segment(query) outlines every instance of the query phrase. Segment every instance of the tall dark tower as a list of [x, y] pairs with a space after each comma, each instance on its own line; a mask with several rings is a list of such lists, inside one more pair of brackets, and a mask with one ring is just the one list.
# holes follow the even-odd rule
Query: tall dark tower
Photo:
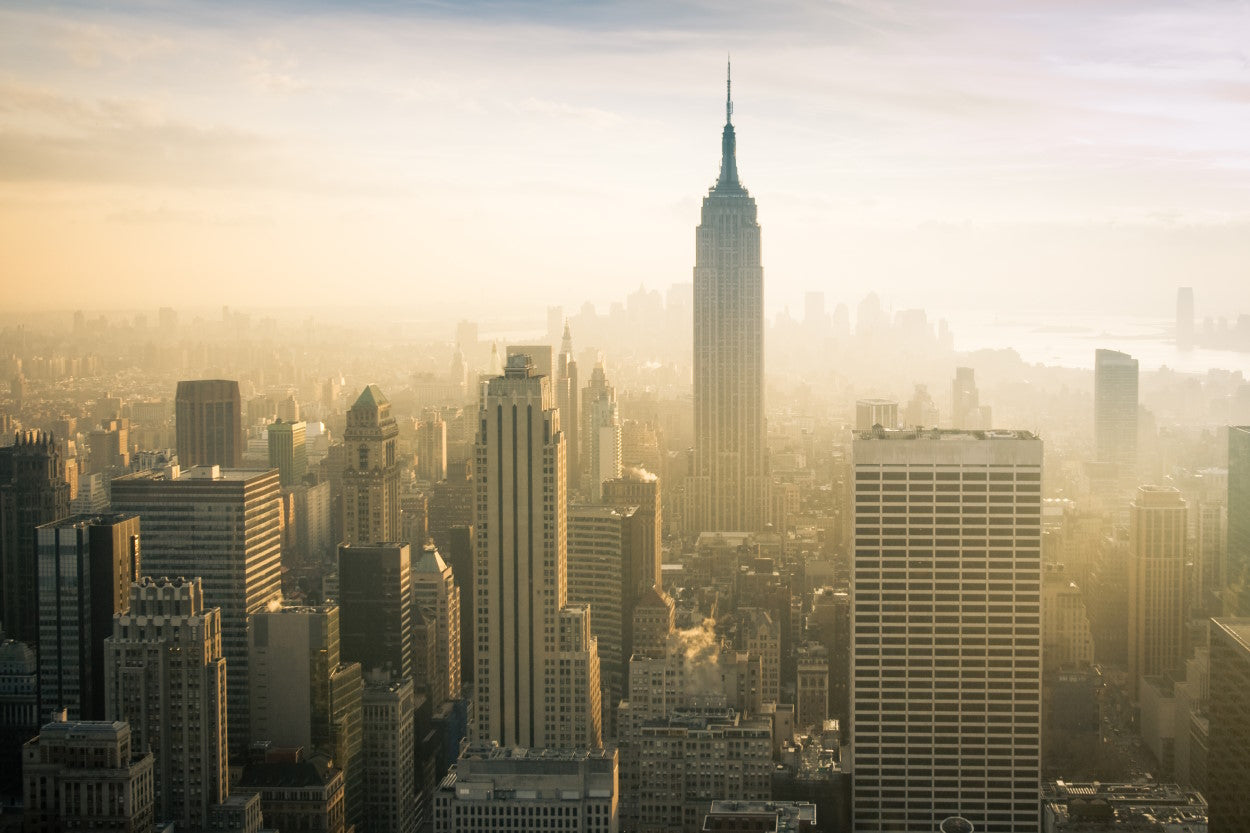
[[33, 645], [39, 640], [38, 619], [36, 527], [69, 515], [69, 486], [64, 477], [60, 455], [51, 434], [27, 432], [16, 436], [14, 445], [0, 450], [0, 575], [2, 623], [6, 635]]
[[763, 399], [763, 280], [756, 203], [738, 180], [729, 80], [727, 76], [726, 123], [723, 130], [720, 176], [703, 201], [701, 223], [696, 230], [696, 263], [694, 269], [694, 317], [693, 321], [695, 450], [694, 473], [689, 486], [691, 521], [698, 531], [756, 531], [766, 523], [768, 496]]

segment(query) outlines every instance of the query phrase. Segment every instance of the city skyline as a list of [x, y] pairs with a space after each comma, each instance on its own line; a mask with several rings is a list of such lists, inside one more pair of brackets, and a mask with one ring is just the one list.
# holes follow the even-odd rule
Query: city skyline
[[986, 308], [1010, 300], [1045, 309], [1068, 308], [1074, 291], [1089, 310], [1162, 308], [1180, 282], [1195, 286], [1199, 316], [1237, 305], [1237, 264], [1246, 252], [1241, 109], [1236, 11], [1211, 4], [1193, 7], [1025, 4], [1009, 11], [967, 0], [925, 7], [868, 2], [826, 6], [793, 3], [765, 12], [740, 6], [712, 16], [695, 4], [587, 4], [354, 6], [239, 3], [209, 17], [192, 5], [11, 5], [0, 13], [0, 136], [6, 151], [0, 173], [1, 234], [20, 280], [8, 299], [14, 309], [44, 309], [52, 295], [83, 296], [82, 274], [122, 282], [162, 304], [283, 303], [293, 294], [327, 307], [344, 272], [371, 291], [403, 293], [417, 280], [438, 303], [491, 294], [510, 274], [536, 275], [541, 296], [556, 302], [607, 301], [619, 285], [665, 286], [684, 279], [695, 196], [711, 182], [699, 140], [715, 112], [719, 69], [728, 51], [737, 58], [743, 125], [754, 139], [744, 158], [770, 230], [768, 312], [798, 307], [803, 290], [871, 286], [890, 298]]

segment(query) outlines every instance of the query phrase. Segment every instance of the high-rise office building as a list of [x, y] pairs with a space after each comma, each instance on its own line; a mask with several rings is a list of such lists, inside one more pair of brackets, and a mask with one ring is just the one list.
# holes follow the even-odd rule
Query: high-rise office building
[[184, 467], [216, 465], [234, 468], [240, 468], [245, 444], [242, 428], [242, 402], [238, 382], [229, 380], [196, 380], [179, 382], [176, 389], [175, 406], [176, 448], [180, 465]]
[[580, 394], [577, 363], [574, 359], [570, 326], [565, 320], [561, 348], [556, 360], [556, 374], [557, 406], [560, 411], [566, 436], [566, 464], [569, 478], [568, 489], [570, 494], [577, 491], [581, 474], [581, 448], [582, 444], [580, 408]]
[[204, 606], [221, 608], [223, 654], [228, 664], [228, 710], [230, 755], [241, 760], [249, 743], [248, 662], [248, 617], [281, 600], [281, 490], [278, 472], [200, 467], [184, 471], [175, 466], [118, 478], [113, 484], [113, 510], [138, 514], [142, 520], [142, 556], [146, 576], [199, 577], [203, 580]]
[[636, 591], [627, 592], [624, 577], [627, 567], [638, 560], [645, 537], [642, 519], [637, 517], [637, 507], [620, 508], [595, 504], [574, 504], [569, 507], [567, 525], [568, 575], [568, 598], [571, 603], [588, 605], [592, 611], [591, 628], [597, 639], [599, 655], [605, 733], [615, 737], [612, 717], [624, 692], [624, 674], [628, 657], [624, 653], [625, 615], [631, 616]]
[[278, 607], [253, 614], [249, 632], [251, 729], [252, 742], [269, 741], [280, 747], [301, 747], [328, 755], [344, 773], [347, 824], [362, 824], [365, 801], [362, 720], [363, 679], [359, 662], [343, 663], [340, 651], [339, 608], [335, 605]]
[[416, 430], [417, 461], [416, 470], [418, 479], [433, 483], [444, 480], [447, 475], [447, 426], [441, 415], [436, 411], [430, 411], [420, 420]]
[[738, 179], [732, 109], [727, 80], [726, 123], [723, 129], [721, 171], [716, 183], [703, 200], [701, 222], [696, 231], [696, 261], [694, 269], [693, 361], [695, 438], [693, 475], [687, 487], [691, 493], [689, 526], [699, 531], [757, 531], [764, 527], [768, 512], [768, 476], [766, 460], [764, 409], [763, 277], [756, 203]]
[[608, 382], [603, 362], [600, 358], [592, 371], [590, 382], [582, 393], [582, 414], [584, 422], [585, 454], [585, 475], [583, 485], [592, 502], [601, 500], [603, 481], [619, 478], [621, 471], [621, 429], [615, 389]]
[[1222, 619], [1212, 619], [1210, 627], [1210, 667], [1209, 696], [1207, 712], [1209, 731], [1205, 792], [1209, 805], [1210, 833], [1228, 833], [1250, 829], [1250, 795], [1245, 787], [1250, 783], [1250, 619], [1242, 618]]
[[966, 432], [933, 430], [857, 432], [853, 443], [855, 519], [852, 629], [852, 721], [854, 830], [863, 833], [930, 833], [948, 816], [963, 815], [979, 829], [1007, 833], [1037, 833], [1037, 787], [1040, 771], [1041, 676], [1041, 441], [1025, 431]]
[[966, 430], [981, 429], [989, 429], [991, 425], [989, 406], [980, 405], [979, 392], [976, 385], [974, 368], [957, 367], [952, 386], [952, 428]]
[[[489, 379], [484, 386], [475, 452], [476, 496], [476, 623], [475, 669], [477, 738], [510, 746], [541, 747], [558, 746], [557, 737], [575, 727], [561, 726], [561, 713], [580, 692], [599, 700], [597, 649], [587, 623], [584, 651], [593, 658], [594, 681], [574, 678], [560, 667], [565, 628], [572, 634], [572, 622], [565, 623], [562, 613], [567, 601], [566, 504], [565, 440], [549, 379], [539, 374], [527, 354], [510, 355], [504, 376]], [[591, 736], [584, 745], [598, 746], [599, 712], [577, 703], [593, 723], [582, 735]]]
[[365, 802], [365, 828], [358, 833], [411, 833], [415, 830], [417, 801], [414, 781], [415, 719], [416, 697], [412, 678], [396, 680], [383, 674], [366, 678], [362, 698], [362, 717]]
[[637, 600], [652, 587], [662, 587], [661, 571], [662, 563], [662, 535], [663, 517], [661, 499], [661, 484], [655, 475], [636, 469], [628, 469], [619, 478], [603, 482], [603, 504], [619, 508], [634, 507], [633, 518], [640, 527], [635, 527], [635, 531], [640, 533], [636, 542], [632, 541], [629, 549], [630, 559], [622, 563], [622, 614], [624, 630], [622, 659], [627, 661], [632, 650], [631, 625], [632, 610]]
[[36, 527], [69, 515], [70, 488], [65, 478], [60, 454], [52, 436], [38, 431], [15, 434], [13, 445], [0, 449], [0, 583], [4, 587], [1, 600], [3, 629], [7, 636], [34, 645], [39, 639], [39, 623], [37, 576]]
[[1129, 678], [1134, 696], [1139, 696], [1143, 678], [1166, 674], [1180, 668], [1184, 658], [1187, 611], [1185, 585], [1187, 522], [1187, 506], [1178, 490], [1170, 487], [1141, 486], [1130, 510], [1130, 536], [1132, 552], [1129, 567], [1129, 607], [1128, 640]]
[[1095, 354], [1094, 431], [1096, 461], [1115, 465], [1118, 479], [1130, 480], [1136, 475], [1138, 432], [1138, 360], [1124, 353], [1112, 350], [1098, 349]]
[[423, 619], [433, 627], [435, 636], [435, 675], [424, 683], [430, 687], [432, 705], [436, 708], [448, 700], [458, 700], [461, 696], [461, 635], [460, 631], [462, 595], [452, 568], [444, 560], [434, 545], [426, 544], [421, 549], [413, 566], [412, 599], [413, 606], [421, 610]]
[[112, 635], [105, 640], [105, 709], [107, 718], [130, 724], [134, 746], [155, 752], [156, 816], [185, 830], [204, 830], [210, 809], [228, 796], [226, 688], [226, 665], [222, 655], [220, 609], [204, 608], [201, 580], [143, 578], [129, 586], [129, 610], [113, 617]]
[[113, 616], [129, 610], [131, 583], [140, 575], [140, 518], [133, 514], [121, 513], [113, 515], [73, 516], [37, 528], [39, 571], [39, 650], [41, 718], [65, 708], [70, 720], [99, 720], [105, 718], [105, 638], [112, 632]]
[[411, 677], [413, 673], [412, 639], [413, 617], [411, 546], [405, 543], [380, 543], [371, 545], [341, 545], [339, 549], [338, 570], [339, 589], [338, 593], [341, 657], [348, 662], [359, 662], [365, 673], [378, 669], [389, 671], [397, 678]]
[[293, 489], [302, 484], [308, 469], [306, 443], [306, 423], [302, 421], [284, 422], [280, 419], [268, 426], [267, 433], [269, 466], [279, 470], [281, 486], [285, 489]]
[[1230, 426], [1228, 438], [1227, 535], [1227, 552], [1224, 574], [1224, 585], [1238, 589], [1238, 596], [1225, 602], [1225, 609], [1239, 616], [1250, 616], [1250, 426]]
[[399, 509], [399, 467], [397, 456], [398, 425], [390, 410], [390, 404], [377, 385], [367, 385], [347, 413], [347, 423], [344, 433], [345, 459], [343, 482], [344, 542], [350, 544], [366, 544], [399, 540], [401, 531]]
[[145, 833], [152, 830], [154, 822], [154, 753], [132, 744], [130, 727], [122, 721], [50, 722], [23, 748], [24, 816], [23, 830], [33, 833], [55, 833], [68, 830], [89, 830], [104, 833]]

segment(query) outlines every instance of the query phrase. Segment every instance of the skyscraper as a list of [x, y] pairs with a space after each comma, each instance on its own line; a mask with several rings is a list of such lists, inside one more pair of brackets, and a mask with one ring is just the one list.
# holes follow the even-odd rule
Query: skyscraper
[[224, 470], [217, 466], [197, 467], [183, 472], [177, 466], [125, 476], [113, 482], [113, 509], [142, 516], [143, 571], [150, 576], [202, 577], [205, 606], [221, 608], [223, 654], [228, 664], [228, 705], [230, 754], [235, 760], [242, 757], [249, 743], [248, 666], [248, 617], [280, 600], [281, 540], [281, 492], [278, 471]]
[[1240, 616], [1250, 616], [1250, 426], [1230, 426], [1228, 440], [1227, 547], [1226, 567], [1224, 571], [1224, 584], [1239, 589], [1239, 598], [1229, 600], [1225, 607]]
[[344, 773], [348, 824], [361, 823], [365, 804], [362, 720], [363, 679], [359, 662], [343, 663], [340, 651], [339, 608], [334, 605], [279, 607], [254, 613], [249, 631], [251, 730], [253, 741], [270, 741], [282, 747], [302, 747], [327, 754]]
[[1117, 477], [1123, 480], [1130, 480], [1136, 475], [1138, 430], [1138, 361], [1127, 354], [1099, 348], [1095, 354], [1095, 411], [1094, 415], [1095, 459], [1099, 462], [1115, 465]]
[[340, 545], [338, 564], [339, 592], [339, 627], [342, 658], [349, 662], [359, 662], [366, 673], [376, 669], [388, 670], [396, 679], [413, 676], [412, 637], [413, 620], [412, 577], [410, 546], [405, 543], [380, 543], [372, 545]]
[[[447, 475], [447, 424], [436, 410], [430, 410], [421, 420], [416, 428], [417, 464], [416, 468], [418, 479], [434, 483], [444, 480]], [[411, 541], [416, 544], [421, 542]]]
[[452, 569], [444, 560], [433, 544], [426, 544], [421, 548], [413, 566], [412, 601], [427, 623], [432, 624], [435, 635], [435, 678], [421, 681], [430, 688], [432, 705], [436, 708], [447, 700], [456, 700], [461, 698], [461, 592]]
[[1210, 626], [1209, 740], [1207, 766], [1207, 782], [1203, 788], [1209, 802], [1209, 820], [1211, 833], [1225, 833], [1250, 829], [1250, 795], [1245, 788], [1250, 781], [1250, 648], [1250, 618], [1221, 619], [1212, 619]]
[[155, 752], [156, 817], [176, 823], [181, 830], [203, 829], [211, 807], [223, 801], [228, 793], [226, 690], [226, 666], [222, 654], [220, 609], [204, 608], [201, 580], [144, 578], [129, 587], [129, 610], [113, 617], [112, 635], [105, 640], [105, 708], [108, 719], [128, 722], [135, 747]]
[[179, 381], [176, 389], [175, 408], [176, 446], [180, 465], [185, 468], [201, 465], [216, 465], [235, 468], [241, 467], [244, 444], [242, 425], [242, 404], [238, 381], [228, 380]]
[[[558, 745], [555, 740], [569, 727], [559, 725], [568, 697], [598, 695], [598, 650], [587, 631], [584, 649], [593, 654], [595, 681], [578, 680], [561, 673], [562, 630], [575, 637], [572, 620], [566, 624], [562, 615], [567, 599], [565, 438], [549, 379], [539, 375], [527, 354], [510, 355], [504, 376], [489, 379], [483, 393], [475, 452], [477, 641], [476, 650], [477, 738], [507, 746], [541, 747]], [[591, 711], [598, 728], [598, 709], [584, 709], [589, 720]]]
[[1141, 486], [1130, 510], [1130, 534], [1132, 551], [1129, 574], [1129, 624], [1128, 628], [1129, 678], [1135, 697], [1139, 694], [1143, 678], [1166, 674], [1179, 668], [1184, 658], [1186, 616], [1187, 612], [1185, 580], [1187, 521], [1187, 507], [1178, 490], [1170, 487]]
[[722, 139], [722, 157], [719, 179], [703, 200], [701, 222], [696, 231], [696, 260], [694, 271], [693, 361], [695, 437], [694, 472], [688, 487], [691, 493], [692, 528], [701, 531], [754, 531], [762, 529], [769, 514], [763, 395], [763, 278], [756, 204], [738, 178], [731, 98], [727, 79], [726, 119]]
[[302, 484], [307, 471], [306, 423], [302, 421], [284, 422], [280, 419], [268, 426], [267, 433], [269, 466], [279, 469], [281, 486], [285, 489], [293, 489]]
[[586, 454], [584, 487], [592, 502], [601, 500], [603, 481], [618, 478], [621, 471], [621, 429], [615, 390], [607, 381], [604, 364], [601, 357], [593, 369], [590, 382], [583, 392], [582, 412], [585, 423]]
[[989, 407], [980, 404], [974, 369], [967, 367], [957, 367], [955, 377], [952, 383], [952, 428], [965, 430], [990, 428]]
[[566, 426], [566, 447], [567, 469], [569, 474], [568, 493], [577, 492], [581, 470], [581, 448], [579, 388], [577, 363], [573, 356], [570, 326], [565, 320], [562, 343], [556, 366], [557, 405], [562, 416], [562, 424]]
[[66, 709], [71, 720], [99, 720], [105, 717], [105, 664], [104, 639], [112, 632], [113, 616], [129, 610], [130, 585], [138, 576], [140, 519], [135, 514], [74, 516], [40, 526], [37, 531], [39, 570], [39, 647], [41, 716], [46, 719], [50, 712]]
[[412, 678], [393, 680], [383, 674], [366, 678], [362, 700], [366, 827], [358, 833], [411, 833], [415, 829], [417, 801], [414, 778], [415, 724], [416, 697]]
[[26, 432], [16, 435], [12, 446], [0, 448], [0, 582], [3, 586], [3, 628], [7, 636], [34, 645], [38, 640], [36, 527], [69, 515], [70, 488], [63, 475], [60, 455], [51, 435], [39, 432]]
[[859, 833], [931, 833], [947, 816], [964, 815], [979, 829], [1005, 833], [1037, 833], [1037, 787], [1040, 771], [1041, 675], [1040, 603], [1042, 442], [1026, 431], [963, 432], [934, 430], [856, 432], [853, 447], [855, 478], [855, 542], [853, 571], [852, 716], [854, 829]]
[[398, 425], [391, 414], [389, 402], [377, 385], [367, 385], [347, 413], [347, 424], [344, 432], [345, 464], [343, 474], [344, 544], [367, 544], [397, 540], [401, 537], [399, 506], [399, 469], [397, 454]]

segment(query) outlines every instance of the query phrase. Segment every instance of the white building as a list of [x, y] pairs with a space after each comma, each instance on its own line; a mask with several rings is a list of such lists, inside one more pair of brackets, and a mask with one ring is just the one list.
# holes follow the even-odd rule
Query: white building
[[1027, 431], [958, 431], [954, 430], [858, 431], [853, 442], [855, 511], [852, 617], [852, 700], [855, 830], [864, 833], [930, 833], [948, 816], [963, 815], [980, 830], [1020, 833], [1037, 831], [1037, 787], [1040, 770], [1041, 677], [1041, 441]]

